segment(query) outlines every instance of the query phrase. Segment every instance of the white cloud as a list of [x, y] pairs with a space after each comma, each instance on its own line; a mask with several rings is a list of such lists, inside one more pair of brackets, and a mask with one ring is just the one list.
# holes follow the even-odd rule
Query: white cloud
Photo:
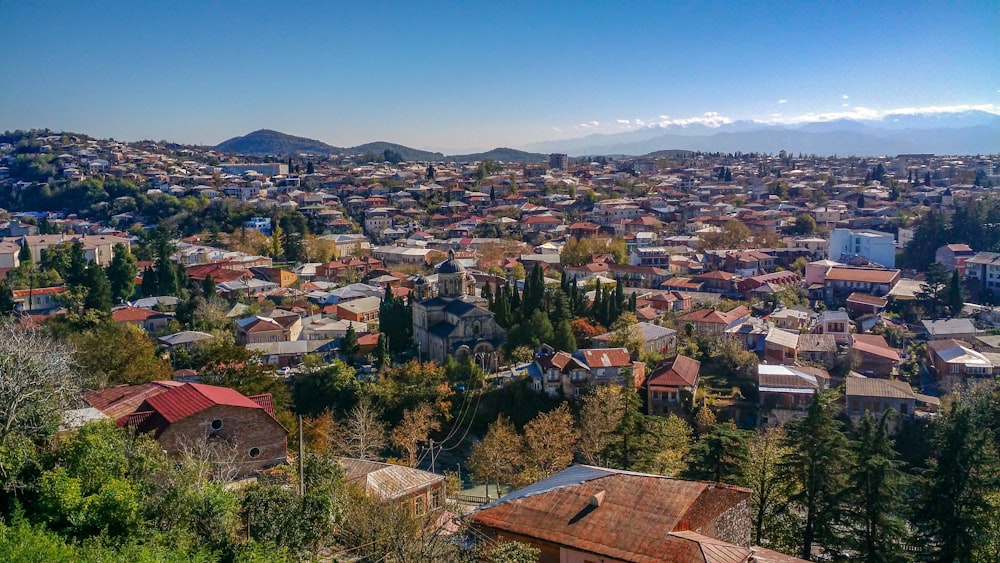
[[898, 108], [883, 111], [859, 106], [852, 107], [845, 103], [841, 105], [844, 109], [840, 111], [824, 112], [813, 112], [792, 116], [777, 118], [772, 114], [768, 122], [792, 124], [808, 122], [818, 122], [842, 119], [863, 120], [881, 120], [900, 115], [917, 115], [943, 113], [955, 113], [971, 111], [982, 111], [991, 113], [1000, 114], [1000, 105], [994, 104], [980, 104], [976, 105], [966, 104], [947, 106], [910, 107]]
[[561, 128], [554, 126], [552, 128], [554, 132], [560, 133], [564, 131]]
[[631, 121], [627, 119], [616, 119], [617, 123], [620, 125], [626, 126], [626, 127], [631, 125]]
[[686, 118], [671, 119], [662, 114], [659, 121], [652, 125], [658, 125], [661, 127], [678, 126], [685, 127], [697, 124], [704, 125], [710, 127], [717, 127], [734, 122], [731, 118], [722, 115], [717, 112], [707, 112], [701, 116]]
[[842, 94], [841, 97], [841, 99], [846, 100], [850, 99], [848, 98], [850, 97], [846, 94]]
[[587, 129], [596, 128], [600, 126], [600, 122], [596, 121], [588, 121], [590, 122], [586, 122], [578, 124], [577, 127], [580, 128]]
[[639, 118], [635, 118], [633, 121], [636, 126], [641, 127], [645, 125], [645, 121]]
[[785, 104], [789, 101], [786, 99], [780, 99], [776, 102], [779, 104]]

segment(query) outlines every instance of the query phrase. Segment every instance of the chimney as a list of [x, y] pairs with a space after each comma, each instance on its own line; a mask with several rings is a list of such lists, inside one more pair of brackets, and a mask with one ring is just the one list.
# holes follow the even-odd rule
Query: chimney
[[601, 490], [592, 496], [589, 501], [589, 506], [596, 508], [600, 506], [603, 502], [606, 492], [605, 490]]

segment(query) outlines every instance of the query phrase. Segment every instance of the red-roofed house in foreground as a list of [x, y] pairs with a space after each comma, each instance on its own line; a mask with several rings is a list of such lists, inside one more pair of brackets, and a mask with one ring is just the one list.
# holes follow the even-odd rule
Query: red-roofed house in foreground
[[173, 454], [192, 449], [206, 451], [213, 448], [225, 456], [224, 461], [232, 465], [236, 476], [245, 476], [265, 468], [287, 462], [287, 429], [275, 418], [271, 394], [265, 394], [248, 397], [231, 388], [200, 384], [166, 381], [132, 386], [119, 386], [87, 392], [83, 398], [87, 403], [115, 420], [119, 426], [131, 426], [142, 432], [152, 433], [166, 452]]
[[580, 465], [574, 465], [548, 478], [509, 494], [469, 515], [471, 525], [491, 540], [514, 540], [530, 544], [540, 550], [539, 561], [543, 563], [625, 562], [758, 563], [797, 562], [801, 560], [762, 548], [750, 548], [750, 490], [717, 483], [694, 481]]

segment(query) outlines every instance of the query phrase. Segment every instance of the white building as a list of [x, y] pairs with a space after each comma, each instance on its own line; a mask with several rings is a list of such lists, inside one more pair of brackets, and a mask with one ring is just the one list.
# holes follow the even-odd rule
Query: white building
[[834, 229], [830, 237], [828, 259], [843, 262], [845, 257], [856, 255], [887, 268], [895, 268], [895, 242], [892, 234], [877, 231], [867, 230]]

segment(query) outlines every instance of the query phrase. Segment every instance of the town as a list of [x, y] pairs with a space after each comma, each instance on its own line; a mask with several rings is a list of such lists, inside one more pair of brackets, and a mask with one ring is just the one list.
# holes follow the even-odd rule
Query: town
[[0, 490], [6, 535], [22, 534], [42, 549], [100, 559], [112, 548], [137, 561], [160, 552], [237, 561], [308, 560], [367, 561], [987, 561], [1000, 554], [999, 419], [995, 416], [1000, 392], [1000, 155], [821, 156], [797, 153], [727, 153], [666, 150], [640, 156], [497, 153], [472, 160], [409, 158], [404, 146], [340, 155], [305, 151], [242, 154], [214, 147], [92, 138], [83, 134], [33, 130], [0, 135]]

